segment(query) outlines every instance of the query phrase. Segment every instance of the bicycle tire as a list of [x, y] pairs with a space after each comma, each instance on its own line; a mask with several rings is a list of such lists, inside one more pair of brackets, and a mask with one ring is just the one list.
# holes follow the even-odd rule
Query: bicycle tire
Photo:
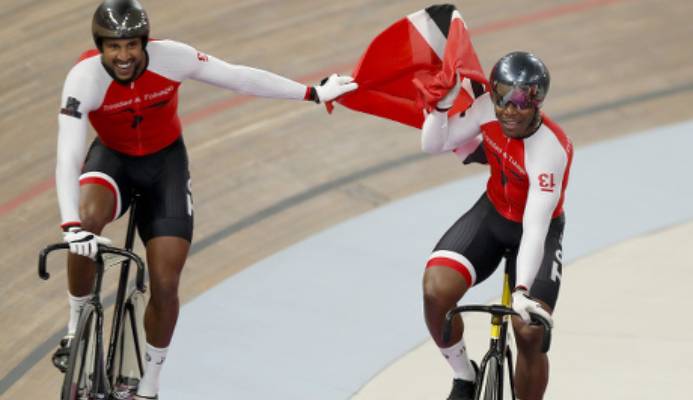
[[488, 361], [486, 368], [485, 385], [484, 384], [483, 400], [502, 400], [502, 392], [499, 386], [502, 382], [502, 378], [500, 375], [501, 371], [499, 366], [498, 361], [495, 357], [491, 357]]
[[114, 355], [112, 377], [113, 377], [112, 386], [115, 390], [136, 390], [138, 384], [144, 372], [144, 359], [143, 355], [144, 347], [144, 330], [143, 326], [144, 306], [146, 303], [143, 292], [135, 290], [130, 295], [123, 308], [121, 327], [118, 338], [116, 351]]
[[86, 304], [82, 310], [78, 324], [76, 334], [70, 346], [70, 351], [68, 361], [68, 367], [64, 376], [61, 394], [61, 400], [78, 400], [89, 399], [94, 386], [93, 378], [99, 363], [97, 349], [96, 326], [98, 315], [96, 310], [92, 304]]

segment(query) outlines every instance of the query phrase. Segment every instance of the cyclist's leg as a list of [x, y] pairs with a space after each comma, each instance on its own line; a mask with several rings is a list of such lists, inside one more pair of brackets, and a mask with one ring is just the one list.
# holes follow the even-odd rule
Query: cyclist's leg
[[[424, 273], [423, 282], [424, 304], [424, 316], [430, 334], [438, 346], [442, 348], [447, 347], [452, 343], [456, 343], [461, 339], [464, 327], [461, 318], [456, 317], [453, 323], [452, 334], [448, 343], [443, 342], [442, 331], [445, 315], [448, 310], [452, 309], [468, 290], [471, 284], [463, 274], [454, 268], [437, 268], [445, 265], [433, 259], [433, 263], [429, 263]], [[467, 268], [461, 262], [458, 269]]]
[[[456, 305], [470, 287], [486, 279], [496, 268], [502, 257], [504, 250], [495, 238], [490, 227], [493, 207], [484, 194], [471, 209], [455, 222], [442, 237], [436, 246], [427, 263], [423, 281], [424, 309], [427, 325], [434, 340], [440, 347], [445, 346], [442, 336], [442, 329], [445, 313]], [[460, 319], [454, 323], [450, 343], [460, 340], [463, 328]]]
[[[80, 206], [79, 211], [82, 229], [100, 235], [106, 224], [122, 215], [127, 208], [129, 193], [126, 181], [123, 176], [120, 155], [106, 148], [97, 138], [92, 144], [87, 155], [80, 180]], [[92, 290], [95, 272], [93, 262], [87, 257], [77, 255], [70, 253], [68, 257], [68, 285], [70, 293], [74, 296], [88, 296]]]
[[[498, 265], [503, 253], [503, 249], [494, 238], [488, 226], [488, 218], [491, 213], [492, 206], [485, 195], [448, 230], [438, 243], [427, 264], [423, 279], [424, 311], [426, 322], [432, 337], [451, 366], [455, 374], [454, 393], [459, 380], [472, 381], [476, 374], [466, 353], [463, 337], [464, 324], [458, 315], [453, 322], [453, 330], [449, 343], [443, 342], [442, 329], [446, 312], [453, 308], [471, 286], [486, 279]], [[467, 398], [463, 396], [456, 397], [451, 394], [451, 398]]]
[[150, 286], [151, 296], [145, 312], [145, 324], [147, 343], [158, 348], [167, 348], [172, 338], [178, 315], [179, 307], [178, 289], [181, 274], [190, 246], [190, 242], [182, 238], [169, 236], [151, 238], [147, 244], [147, 256], [150, 279]]
[[[539, 326], [530, 325], [524, 322], [518, 317], [513, 317], [512, 321], [517, 347], [517, 357], [515, 369], [515, 390], [518, 398], [524, 400], [542, 400], [548, 382], [549, 374], [549, 362], [547, 354], [541, 352], [541, 347], [543, 332], [543, 327]], [[544, 308], [552, 315], [553, 311], [544, 301], [535, 299], [541, 303]]]
[[[87, 155], [80, 180], [80, 201], [79, 214], [82, 228], [99, 235], [107, 223], [122, 214], [127, 196], [127, 190], [120, 174], [121, 169], [117, 155], [103, 146], [97, 139], [92, 145]], [[95, 274], [94, 263], [89, 258], [69, 253], [67, 263], [68, 285], [68, 293], [70, 309], [67, 336], [61, 340], [59, 347], [53, 357], [53, 363], [61, 370], [65, 370], [70, 341], [76, 330], [81, 308], [90, 300]]]
[[[69, 349], [78, 327], [79, 317], [82, 309], [91, 299], [91, 292], [93, 287], [95, 272], [93, 261], [87, 257], [69, 253], [67, 259], [68, 294], [69, 312], [66, 336], [61, 339], [57, 348], [52, 357], [52, 362], [60, 371], [65, 372], [68, 366]], [[107, 209], [112, 208], [113, 196], [106, 188], [95, 184], [86, 184], [81, 187], [80, 202], [80, 217], [83, 229], [99, 234], [108, 220], [106, 216], [112, 212]]]
[[[112, 220], [114, 207], [116, 202], [112, 191], [105, 186], [97, 183], [82, 183], [80, 189], [80, 216], [82, 229], [96, 234], [100, 234], [106, 224]], [[74, 296], [86, 296], [90, 294], [93, 286], [95, 271], [92, 260], [87, 257], [69, 253], [68, 258], [68, 284], [69, 292]]]
[[[136, 170], [144, 173], [144, 181], [139, 184], [141, 197], [138, 206], [137, 217], [139, 234], [146, 246], [150, 282], [151, 296], [145, 312], [146, 350], [147, 354], [144, 374], [136, 394], [144, 396], [156, 396], [159, 385], [159, 376], [177, 321], [179, 309], [178, 291], [180, 278], [188, 253], [192, 236], [193, 222], [189, 175], [186, 152], [181, 140], [147, 159], [142, 161]], [[157, 178], [147, 182], [148, 176], [153, 176]]]
[[[542, 400], [549, 378], [549, 362], [547, 354], [541, 352], [541, 347], [543, 335], [543, 327], [526, 324], [518, 317], [513, 317], [512, 321], [517, 345], [517, 362], [515, 370], [516, 395], [523, 400]], [[552, 220], [545, 244], [545, 252], [542, 264], [530, 292], [530, 296], [541, 303], [544, 308], [552, 314], [555, 307], [559, 292], [562, 269], [562, 236], [564, 221], [562, 216]], [[510, 270], [514, 272], [514, 265]], [[512, 278], [514, 287], [514, 273]]]
[[182, 238], [169, 236], [161, 236], [150, 239], [147, 243], [147, 256], [150, 279], [150, 299], [145, 311], [144, 323], [146, 334], [146, 358], [144, 375], [138, 388], [138, 395], [147, 396], [154, 396], [158, 393], [159, 385], [159, 375], [164, 362], [173, 335], [179, 312], [179, 305], [178, 290], [181, 273], [189, 250], [190, 242]]

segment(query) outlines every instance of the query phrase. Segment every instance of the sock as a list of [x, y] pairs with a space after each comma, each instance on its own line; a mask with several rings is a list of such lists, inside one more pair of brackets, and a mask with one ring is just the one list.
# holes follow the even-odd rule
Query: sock
[[84, 305], [88, 303], [92, 296], [91, 294], [81, 297], [75, 297], [68, 291], [69, 304], [70, 308], [68, 326], [68, 335], [75, 335], [81, 311]]
[[463, 338], [456, 344], [447, 348], [440, 348], [441, 352], [446, 359], [454, 371], [454, 378], [469, 381], [474, 381], [476, 377], [476, 373], [468, 357]]
[[159, 377], [162, 366], [166, 358], [168, 348], [157, 348], [146, 342], [145, 367], [144, 374], [138, 386], [137, 395], [152, 397], [157, 395], [159, 390]]

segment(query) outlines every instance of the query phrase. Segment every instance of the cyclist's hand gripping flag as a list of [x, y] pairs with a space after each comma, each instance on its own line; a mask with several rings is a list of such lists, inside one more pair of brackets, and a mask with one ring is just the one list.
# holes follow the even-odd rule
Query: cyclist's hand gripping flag
[[335, 100], [348, 108], [389, 119], [418, 128], [422, 126], [424, 119], [423, 110], [430, 110], [455, 86], [456, 72], [463, 80], [461, 92], [449, 113], [459, 112], [468, 108], [472, 101], [486, 90], [488, 84], [470, 40], [468, 32], [460, 14], [452, 4], [432, 6], [409, 15], [390, 26], [373, 40], [359, 61], [352, 75], [360, 87], [356, 90]]

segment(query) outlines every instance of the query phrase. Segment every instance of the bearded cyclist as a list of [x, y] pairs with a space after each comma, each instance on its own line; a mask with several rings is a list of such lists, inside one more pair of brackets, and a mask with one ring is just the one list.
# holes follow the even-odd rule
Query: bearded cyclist
[[441, 330], [446, 312], [455, 306], [470, 288], [490, 277], [504, 256], [510, 268], [513, 308], [521, 315], [512, 319], [518, 349], [515, 381], [517, 398], [524, 400], [542, 400], [548, 380], [549, 365], [547, 355], [540, 352], [543, 327], [529, 324], [529, 312], [538, 313], [550, 320], [557, 300], [561, 276], [562, 235], [564, 226], [563, 200], [572, 159], [572, 144], [561, 128], [540, 110], [549, 89], [550, 77], [547, 68], [539, 58], [527, 52], [513, 52], [501, 58], [494, 66], [490, 75], [491, 92], [479, 96], [465, 113], [448, 116], [447, 112], [460, 92], [460, 80], [426, 118], [422, 131], [422, 149], [429, 153], [455, 152], [462, 159], [473, 156], [489, 164], [490, 174], [486, 191], [471, 209], [449, 228], [437, 244], [427, 263], [423, 280], [425, 318], [430, 333], [454, 372], [453, 387], [448, 400], [466, 400], [474, 397], [476, 369], [468, 357], [463, 338], [464, 325], [460, 316], [455, 319], [450, 343], [443, 342]]
[[[67, 76], [62, 93], [57, 151], [56, 184], [65, 242], [69, 243], [68, 270], [69, 313], [68, 332], [53, 357], [55, 366], [65, 371], [70, 343], [74, 335], [82, 306], [89, 301], [95, 272], [93, 263], [99, 243], [111, 243], [101, 233], [104, 226], [125, 213], [134, 190], [140, 193], [136, 218], [138, 232], [145, 246], [150, 278], [151, 297], [145, 312], [146, 345], [145, 370], [136, 392], [135, 399], [156, 399], [159, 391], [159, 375], [173, 334], [179, 311], [178, 287], [181, 272], [188, 254], [193, 230], [192, 198], [187, 156], [177, 109], [179, 84], [188, 78], [246, 94], [274, 98], [327, 102], [357, 87], [351, 78], [333, 75], [321, 86], [307, 86], [269, 72], [244, 66], [229, 64], [185, 44], [169, 40], [149, 40], [150, 26], [146, 12], [136, 0], [107, 0], [97, 7], [92, 20], [92, 32], [97, 49], [85, 52]], [[87, 153], [87, 117], [97, 134]]]

